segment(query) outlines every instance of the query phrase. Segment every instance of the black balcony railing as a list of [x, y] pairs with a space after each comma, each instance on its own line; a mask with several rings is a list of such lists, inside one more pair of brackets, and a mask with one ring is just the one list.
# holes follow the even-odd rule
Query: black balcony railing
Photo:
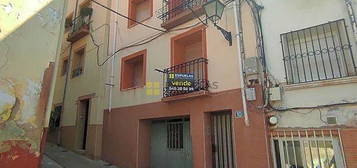
[[72, 78], [74, 78], [81, 75], [83, 72], [83, 68], [81, 67], [77, 68], [75, 68], [72, 72]]
[[[165, 69], [164, 68], [163, 79], [163, 98], [168, 97], [180, 95], [198, 91], [204, 90], [208, 91], [209, 83], [208, 79], [207, 78], [207, 68], [208, 60], [205, 58], [199, 58], [191, 61], [187, 62]], [[168, 76], [170, 74], [192, 74], [194, 77], [194, 81], [193, 90], [185, 90], [185, 89], [173, 91], [169, 89]]]
[[157, 11], [157, 17], [165, 22], [173, 18], [178, 15], [187, 10], [194, 9], [194, 8], [202, 6], [207, 0], [163, 0], [163, 7]]
[[73, 31], [74, 33], [79, 31], [82, 28], [89, 28], [90, 18], [90, 16], [78, 16], [78, 17], [74, 19], [72, 25], [74, 25]]
[[68, 35], [67, 41], [72, 42], [72, 43], [79, 40], [80, 39], [89, 34], [90, 30], [90, 27], [91, 15], [87, 15], [87, 16], [80, 15], [73, 20], [72, 24], [73, 28], [71, 32]]
[[281, 42], [283, 53], [283, 59], [285, 67], [286, 77], [287, 84], [293, 84], [340, 78], [357, 75], [357, 69], [355, 59], [352, 50], [352, 46], [350, 42], [347, 27], [344, 19], [335, 21], [299, 30], [281, 34]]

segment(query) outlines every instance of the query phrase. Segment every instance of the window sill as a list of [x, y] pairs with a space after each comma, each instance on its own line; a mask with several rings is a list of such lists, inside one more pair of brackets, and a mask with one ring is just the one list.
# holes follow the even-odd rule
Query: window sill
[[286, 91], [290, 91], [303, 89], [312, 88], [329, 86], [345, 84], [353, 83], [357, 83], [357, 76], [351, 76], [353, 77], [348, 77], [336, 79], [327, 80], [310, 82], [306, 83], [294, 84], [288, 84], [290, 85], [284, 84], [284, 88]]
[[145, 85], [143, 84], [144, 85], [135, 86], [127, 88], [121, 88], [120, 91], [124, 91], [123, 92], [137, 89], [142, 88], [144, 88]]
[[76, 76], [75, 77], [71, 77], [71, 79], [76, 79], [81, 77], [82, 75], [83, 74]]

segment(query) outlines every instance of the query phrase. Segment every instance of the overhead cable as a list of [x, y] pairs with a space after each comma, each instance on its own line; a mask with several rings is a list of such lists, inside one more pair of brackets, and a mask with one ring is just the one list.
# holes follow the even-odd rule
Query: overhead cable
[[162, 32], [166, 32], [166, 30], [158, 28], [148, 25], [136, 20], [122, 14], [102, 4], [94, 0], [89, 0], [104, 8], [122, 17], [134, 22], [139, 24], [148, 28]]

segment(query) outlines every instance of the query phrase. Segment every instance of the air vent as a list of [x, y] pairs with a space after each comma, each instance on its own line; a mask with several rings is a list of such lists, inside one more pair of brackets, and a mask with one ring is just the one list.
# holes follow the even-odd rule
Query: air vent
[[337, 118], [333, 116], [328, 116], [327, 119], [327, 123], [330, 125], [336, 125], [337, 123]]

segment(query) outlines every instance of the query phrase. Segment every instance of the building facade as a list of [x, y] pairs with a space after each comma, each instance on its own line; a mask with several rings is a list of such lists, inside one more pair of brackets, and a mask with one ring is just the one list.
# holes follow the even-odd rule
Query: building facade
[[352, 168], [357, 166], [356, 151], [357, 146], [356, 121], [357, 98], [356, 69], [356, 17], [355, 12], [357, 1], [332, 0], [316, 1], [303, 0], [297, 1], [273, 0], [263, 0], [258, 2], [246, 0], [241, 2], [241, 30], [247, 51], [251, 46], [258, 49], [253, 53], [246, 53], [247, 57], [258, 56], [263, 68], [262, 72], [264, 76], [263, 82], [265, 111], [270, 125], [269, 134], [272, 166], [276, 168], [291, 167], [345, 167]]
[[[54, 143], [59, 144], [71, 150], [85, 155], [90, 158], [99, 159], [101, 154], [102, 122], [104, 107], [103, 100], [105, 85], [105, 79], [102, 75], [106, 69], [97, 66], [97, 60], [107, 55], [109, 27], [107, 17], [108, 11], [98, 6], [87, 0], [77, 0], [75, 1], [69, 1], [66, 13], [66, 18], [65, 31], [62, 43], [62, 47], [57, 75], [56, 86], [53, 100], [52, 113], [50, 121], [50, 127], [48, 135], [48, 141]], [[97, 1], [104, 4], [108, 2], [103, 0], [104, 1]]]
[[[262, 97], [260, 84], [253, 83], [249, 87], [257, 90], [256, 98], [249, 102], [245, 112], [242, 98], [240, 60], [237, 37], [235, 3], [227, 1], [222, 17], [216, 27], [203, 16], [203, 5], [206, 1], [197, 0], [183, 1], [127, 0], [129, 1], [112, 1], [111, 9], [129, 17], [133, 20], [123, 18], [114, 13], [111, 16], [111, 51], [113, 58], [107, 62], [108, 70], [107, 78], [112, 87], [108, 88], [103, 122], [102, 159], [120, 167], [178, 167], [265, 167], [269, 164], [267, 148], [268, 142], [266, 138], [267, 129], [263, 110], [255, 107], [262, 106]], [[222, 29], [232, 33], [232, 47], [221, 33]], [[146, 25], [153, 26], [150, 29]], [[243, 116], [248, 113], [248, 117]]]
[[0, 167], [5, 168], [23, 167], [32, 168], [36, 168], [40, 166], [42, 156], [44, 140], [46, 139], [46, 134], [48, 123], [49, 109], [52, 99], [54, 87], [53, 77], [56, 70], [56, 57], [60, 47], [59, 41], [62, 36], [64, 20], [63, 14], [66, 6], [66, 2], [59, 0], [45, 0], [41, 1], [17, 0], [5, 0], [0, 2], [1, 6], [0, 11], [0, 114]]
[[[206, 17], [204, 7], [206, 0], [169, 0], [157, 1], [153, 0], [101, 1], [71, 1], [67, 12], [68, 28], [62, 47], [62, 55], [57, 78], [49, 139], [77, 152], [85, 154], [93, 158], [99, 158], [121, 167], [153, 168], [170, 167], [216, 168], [221, 167], [264, 168], [268, 167], [283, 168], [306, 167], [310, 168], [329, 167], [356, 168], [357, 131], [356, 127], [357, 75], [356, 62], [357, 45], [356, 0], [302, 0], [298, 1], [276, 0], [249, 0], [221, 1], [224, 5], [223, 15], [217, 20]], [[80, 18], [78, 27], [76, 15]], [[78, 15], [70, 14], [76, 10]]]

